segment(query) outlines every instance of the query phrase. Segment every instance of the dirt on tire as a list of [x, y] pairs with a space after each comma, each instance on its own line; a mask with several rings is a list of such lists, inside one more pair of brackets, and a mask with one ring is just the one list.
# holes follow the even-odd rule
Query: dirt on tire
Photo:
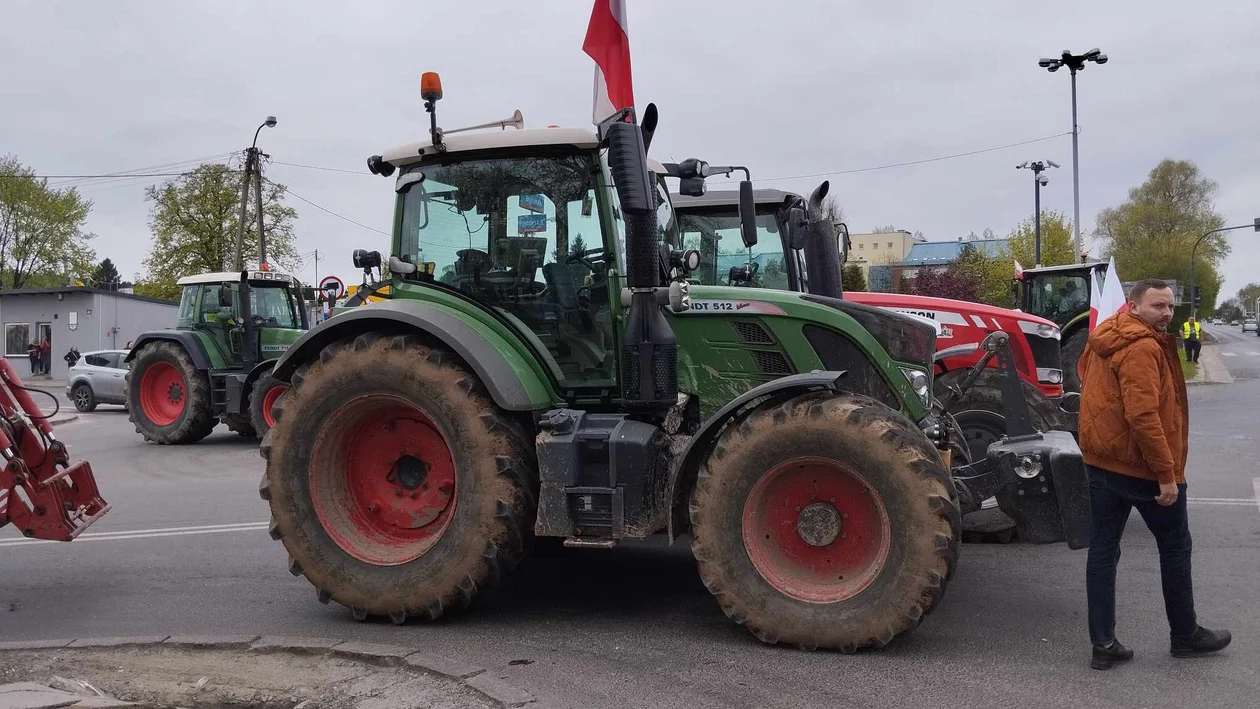
[[[126, 376], [126, 406], [135, 429], [146, 441], [166, 445], [195, 443], [209, 435], [219, 422], [212, 413], [210, 380], [207, 372], [198, 369], [189, 355], [180, 344], [169, 341], [154, 341], [146, 344], [134, 356], [131, 367]], [[179, 372], [183, 388], [184, 406], [178, 417], [170, 423], [163, 425], [150, 419], [141, 403], [141, 387], [145, 373], [151, 367], [160, 363], [171, 365]]]
[[[693, 551], [702, 579], [728, 617], [745, 626], [763, 642], [793, 644], [806, 649], [827, 648], [849, 653], [865, 647], [882, 647], [898, 635], [917, 627], [941, 599], [959, 554], [959, 512], [948, 470], [928, 440], [898, 413], [866, 396], [807, 393], [780, 403], [769, 402], [731, 422], [720, 436], [699, 473], [690, 506]], [[744, 541], [743, 518], [746, 503], [758, 480], [770, 470], [803, 456], [839, 461], [859, 474], [886, 509], [890, 524], [888, 556], [871, 583], [852, 596], [835, 602], [806, 602], [790, 596], [771, 584], [754, 565]]]
[[[268, 462], [259, 494], [270, 503], [273, 537], [281, 540], [290, 556], [290, 572], [303, 575], [315, 586], [320, 602], [334, 601], [351, 608], [357, 621], [378, 614], [400, 624], [410, 618], [434, 619], [467, 606], [521, 561], [531, 537], [536, 513], [537, 485], [531, 446], [521, 432], [520, 424], [495, 406], [480, 381], [455, 354], [412, 335], [381, 336], [371, 333], [328, 345], [317, 359], [300, 365], [274, 412], [276, 424], [264, 439], [260, 452]], [[319, 520], [310, 480], [318, 475], [345, 475], [337, 456], [315, 459], [316, 441], [338, 433], [342, 425], [334, 415], [351, 401], [368, 397], [395, 397], [420, 410], [434, 423], [447, 443], [455, 469], [454, 507], [447, 528], [417, 558], [390, 565], [367, 563], [343, 549]]]

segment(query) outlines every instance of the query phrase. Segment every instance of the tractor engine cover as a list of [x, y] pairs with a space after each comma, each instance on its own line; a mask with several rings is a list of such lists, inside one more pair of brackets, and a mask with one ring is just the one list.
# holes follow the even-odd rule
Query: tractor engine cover
[[1022, 533], [1033, 543], [1051, 543], [1065, 540], [1071, 550], [1089, 547], [1091, 524], [1089, 485], [1081, 451], [1072, 433], [1065, 431], [1051, 431], [1032, 436], [1007, 439], [990, 445], [986, 457], [1007, 483], [996, 495], [1001, 509], [1019, 522]]
[[538, 536], [597, 539], [644, 538], [664, 528], [670, 506], [667, 499], [669, 438], [656, 426], [618, 414], [602, 414], [570, 409], [557, 409], [545, 413], [540, 420], [536, 443], [540, 474], [539, 504], [535, 531]]

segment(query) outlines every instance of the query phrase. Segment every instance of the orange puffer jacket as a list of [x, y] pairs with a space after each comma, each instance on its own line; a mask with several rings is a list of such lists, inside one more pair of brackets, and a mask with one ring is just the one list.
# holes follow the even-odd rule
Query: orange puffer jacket
[[1183, 483], [1188, 449], [1188, 403], [1185, 383], [1174, 335], [1156, 331], [1136, 316], [1123, 312], [1098, 325], [1092, 333], [1078, 366], [1082, 384], [1079, 419], [1079, 439], [1085, 463], [1116, 473], [1158, 481]]

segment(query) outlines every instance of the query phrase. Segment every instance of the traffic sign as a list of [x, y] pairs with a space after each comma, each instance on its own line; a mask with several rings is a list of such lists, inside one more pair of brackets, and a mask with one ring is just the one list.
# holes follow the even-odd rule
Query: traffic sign
[[332, 301], [336, 301], [345, 295], [345, 287], [343, 282], [337, 276], [329, 275], [320, 280], [319, 286], [320, 290], [324, 292], [325, 296]]

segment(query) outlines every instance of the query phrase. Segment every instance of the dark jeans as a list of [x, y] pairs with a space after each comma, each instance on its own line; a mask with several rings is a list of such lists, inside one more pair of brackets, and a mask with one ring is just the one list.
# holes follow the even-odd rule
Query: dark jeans
[[1120, 541], [1132, 508], [1136, 508], [1155, 538], [1159, 553], [1163, 596], [1171, 634], [1188, 637], [1198, 628], [1194, 607], [1191, 574], [1191, 557], [1192, 543], [1188, 523], [1185, 484], [1180, 484], [1178, 500], [1172, 505], [1164, 507], [1154, 502], [1159, 488], [1156, 482], [1118, 474], [1086, 465], [1089, 476], [1092, 518], [1092, 534], [1087, 563], [1087, 592], [1090, 637], [1093, 644], [1108, 644], [1115, 639], [1116, 568], [1120, 555]]
[[1185, 352], [1187, 361], [1197, 363], [1201, 347], [1201, 341], [1197, 340], [1185, 340], [1184, 343]]

